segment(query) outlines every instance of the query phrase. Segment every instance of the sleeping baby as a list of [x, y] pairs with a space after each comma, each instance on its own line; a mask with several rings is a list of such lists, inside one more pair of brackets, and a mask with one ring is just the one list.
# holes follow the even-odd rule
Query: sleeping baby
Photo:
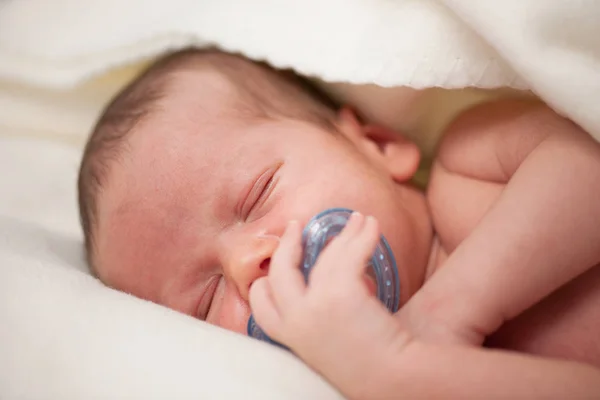
[[[480, 353], [460, 353], [482, 345], [600, 366], [600, 266], [600, 146], [580, 128], [541, 103], [521, 100], [502, 100], [479, 105], [459, 115], [447, 129], [439, 148], [426, 194], [410, 183], [420, 163], [419, 148], [401, 135], [386, 128], [364, 122], [349, 108], [340, 109], [296, 76], [216, 50], [186, 50], [165, 57], [119, 93], [102, 114], [86, 146], [78, 182], [80, 211], [89, 263], [96, 276], [107, 285], [233, 331], [245, 332], [251, 308], [257, 321], [272, 338], [284, 344], [351, 398], [383, 398], [399, 388], [407, 369], [392, 368], [389, 377], [381, 377], [381, 360], [416, 369], [415, 359], [427, 359], [438, 366], [465, 363]], [[314, 215], [333, 206], [355, 210], [343, 231], [323, 251], [306, 286], [299, 269], [301, 227]], [[396, 258], [401, 287], [401, 310], [393, 316], [375, 299], [361, 275], [381, 233], [385, 236]], [[512, 354], [502, 366], [509, 373], [524, 374]]]

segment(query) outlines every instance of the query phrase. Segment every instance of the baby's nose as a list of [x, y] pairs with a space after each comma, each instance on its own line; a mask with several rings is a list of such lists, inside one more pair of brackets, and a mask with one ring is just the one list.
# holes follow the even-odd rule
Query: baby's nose
[[279, 241], [272, 238], [258, 237], [250, 243], [242, 244], [236, 249], [232, 249], [230, 259], [228, 271], [224, 271], [229, 274], [231, 279], [235, 284], [240, 295], [245, 301], [248, 301], [249, 290], [251, 285], [255, 280], [268, 274], [272, 255], [277, 247]]
[[271, 258], [270, 257], [262, 261], [259, 267], [261, 270], [265, 272], [265, 275], [268, 274], [270, 265]]

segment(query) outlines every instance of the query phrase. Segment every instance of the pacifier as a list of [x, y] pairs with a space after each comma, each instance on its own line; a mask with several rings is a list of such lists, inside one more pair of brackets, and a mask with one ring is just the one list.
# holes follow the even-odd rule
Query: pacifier
[[[307, 283], [309, 275], [316, 262], [319, 255], [333, 237], [337, 236], [343, 229], [352, 214], [352, 210], [341, 208], [332, 208], [321, 212], [311, 219], [303, 230], [302, 239], [303, 252], [301, 270]], [[385, 237], [382, 234], [364, 273], [376, 284], [376, 296], [391, 313], [395, 313], [399, 309], [400, 293], [400, 286], [398, 272], [394, 256]], [[251, 314], [247, 326], [248, 336], [282, 347], [282, 345], [272, 340], [262, 331]]]

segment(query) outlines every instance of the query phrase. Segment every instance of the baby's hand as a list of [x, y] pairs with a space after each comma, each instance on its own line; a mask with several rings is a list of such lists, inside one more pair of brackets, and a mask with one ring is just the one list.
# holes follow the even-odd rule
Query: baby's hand
[[437, 310], [439, 303], [436, 299], [429, 298], [425, 295], [418, 292], [414, 297], [409, 300], [405, 306], [395, 315], [402, 329], [409, 332], [410, 336], [423, 342], [446, 345], [462, 345], [481, 346], [488, 332], [459, 318], [453, 320], [451, 306], [443, 306], [439, 307], [449, 311], [446, 316], [440, 318]]
[[453, 284], [458, 278], [452, 274], [452, 266], [446, 263], [441, 270], [432, 276], [410, 299], [395, 316], [403, 329], [410, 333], [411, 337], [422, 342], [446, 345], [460, 345], [481, 346], [487, 335], [494, 332], [504, 321], [503, 317], [488, 299], [485, 291], [468, 291], [468, 285], [462, 290], [456, 290]]
[[250, 304], [257, 322], [270, 337], [287, 346], [310, 366], [319, 372], [345, 393], [352, 392], [349, 388], [360, 383], [362, 391], [378, 370], [378, 361], [402, 351], [410, 339], [400, 328], [400, 324], [370, 292], [364, 279], [365, 269], [379, 239], [379, 229], [375, 219], [354, 213], [341, 233], [325, 248], [311, 272], [308, 287], [299, 269], [301, 254], [301, 229], [296, 221], [289, 224], [279, 246], [272, 259], [268, 276], [258, 280], [252, 285], [250, 293]]

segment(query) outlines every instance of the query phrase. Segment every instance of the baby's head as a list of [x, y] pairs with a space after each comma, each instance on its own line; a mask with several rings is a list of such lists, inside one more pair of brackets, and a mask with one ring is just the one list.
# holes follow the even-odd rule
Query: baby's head
[[158, 62], [121, 92], [104, 111], [86, 147], [79, 177], [79, 204], [88, 258], [95, 274], [109, 286], [242, 333], [249, 315], [248, 292], [254, 280], [268, 273], [269, 260], [288, 221], [294, 219], [304, 223], [326, 208], [345, 207], [376, 217], [397, 258], [404, 302], [422, 283], [430, 248], [431, 228], [423, 194], [408, 184], [417, 167], [419, 156], [416, 146], [385, 128], [362, 124], [349, 109], [338, 110], [295, 77], [239, 57], [212, 50], [198, 51], [192, 50], [173, 54]]

